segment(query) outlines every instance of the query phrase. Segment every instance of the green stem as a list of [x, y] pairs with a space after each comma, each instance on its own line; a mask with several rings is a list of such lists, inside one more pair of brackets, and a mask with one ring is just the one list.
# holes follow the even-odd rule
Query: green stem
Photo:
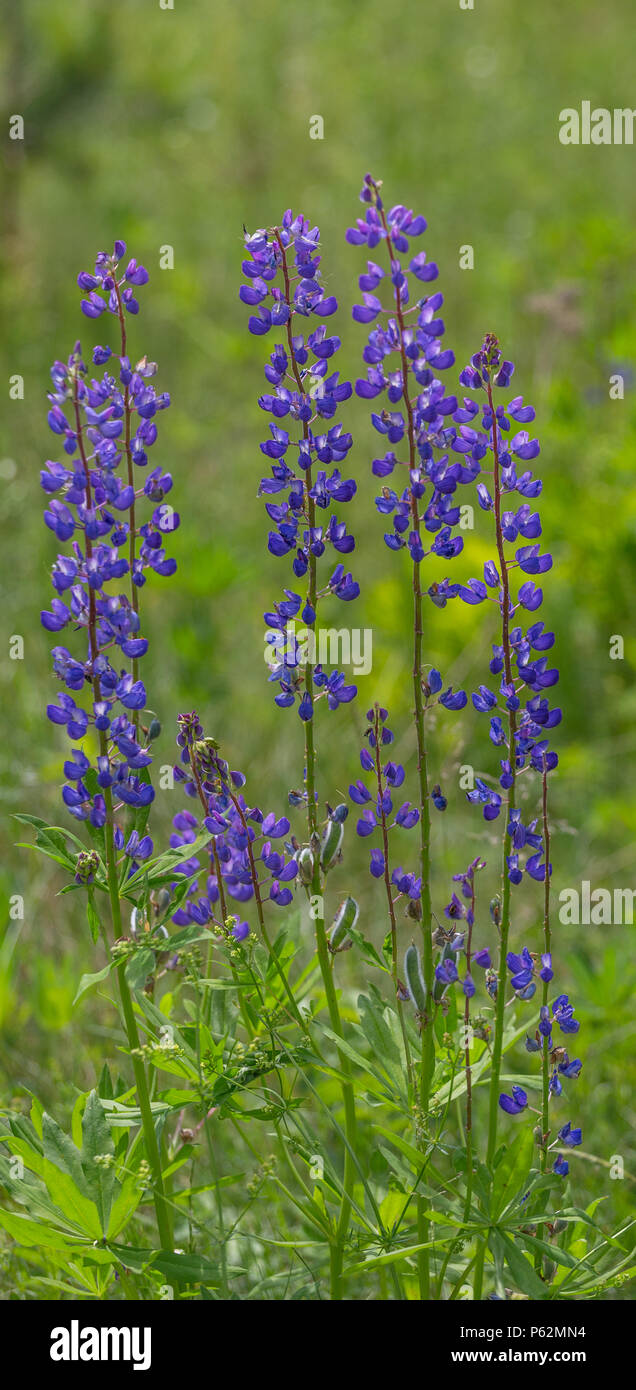
[[[551, 955], [550, 888], [550, 835], [547, 804], [547, 771], [546, 758], [544, 753], [542, 779], [542, 810], [545, 869], [544, 892], [544, 949], [546, 954]], [[550, 1069], [549, 1038], [544, 1036], [542, 1056], [542, 1140], [540, 1164], [541, 1171], [545, 1172], [547, 1168], [549, 1129], [549, 1089]], [[543, 980], [542, 1005], [547, 1009], [549, 993], [549, 981]]]
[[[136, 540], [137, 536], [136, 525], [135, 502], [134, 496], [129, 509], [129, 570], [131, 607], [139, 617], [139, 592], [134, 580], [134, 571], [136, 556]], [[134, 472], [131, 442], [131, 410], [129, 385], [124, 385], [124, 417], [125, 425], [124, 448], [127, 465], [127, 479], [130, 487], [135, 488]], [[127, 357], [127, 339], [125, 317], [120, 290], [116, 277], [114, 275], [114, 288], [117, 304], [117, 313], [120, 327], [121, 341], [121, 357]], [[133, 682], [138, 680], [138, 658], [132, 658], [132, 672]], [[136, 729], [139, 724], [139, 710], [133, 710], [132, 719]]]
[[[422, 686], [423, 628], [420, 561], [413, 561], [412, 585], [413, 599], [413, 663], [414, 719], [417, 744], [420, 823], [421, 922], [423, 974], [428, 1000], [432, 999], [434, 984], [430, 879], [430, 808], [425, 731], [425, 711]], [[409, 369], [405, 343], [405, 324], [400, 284], [395, 287], [396, 315], [399, 327], [399, 347], [402, 369], [403, 396], [407, 417], [409, 453], [409, 477], [418, 466], [414, 414], [408, 386]], [[432, 1010], [422, 1016], [420, 1090], [419, 1098], [423, 1125], [426, 1124], [435, 1065], [435, 1043]], [[429, 1251], [424, 1249], [418, 1256], [420, 1298], [428, 1301], [430, 1294]], [[418, 1243], [427, 1243], [429, 1238], [428, 1224], [424, 1216], [425, 1204], [423, 1197], [418, 1197]], [[421, 524], [418, 501], [410, 490], [411, 522], [413, 532], [420, 539]], [[397, 259], [384, 209], [380, 207], [379, 212], [383, 226], [389, 255], [392, 264]]]
[[[544, 884], [544, 949], [546, 954], [551, 954], [550, 887], [550, 834], [548, 818], [547, 773], [546, 757], [544, 753], [542, 776], [542, 812], [544, 855], [546, 870]], [[548, 1167], [550, 1074], [550, 1045], [548, 1036], [542, 1036], [542, 1101], [541, 1124], [540, 1173], [546, 1173]], [[549, 996], [549, 981], [543, 980], [542, 985], [542, 1006], [547, 1009]], [[537, 1252], [535, 1263], [536, 1272], [541, 1272], [542, 1256]], [[548, 1193], [546, 1191], [540, 1203], [544, 1211], [547, 1204]], [[537, 1234], [541, 1235], [542, 1222], [537, 1224]]]
[[[163, 1249], [172, 1250], [173, 1246], [170, 1213], [165, 1198], [161, 1162], [151, 1108], [144, 1062], [139, 1052], [140, 1043], [132, 1001], [125, 975], [125, 965], [123, 961], [117, 968], [118, 984], [142, 1121], [146, 1150], [152, 1174], [154, 1201], [160, 1240]], [[108, 878], [112, 923], [115, 939], [122, 935], [121, 908], [113, 832], [113, 805], [111, 788], [107, 788], [103, 791], [106, 810], [105, 838]], [[95, 592], [91, 586], [89, 593], [89, 615], [88, 634], [92, 673], [91, 680], [95, 702], [101, 699], [100, 681], [93, 671], [98, 652], [96, 628]], [[92, 506], [90, 474], [85, 448], [79, 403], [78, 378], [75, 374], [73, 400], [79, 451], [85, 476], [88, 508]], [[108, 756], [106, 733], [100, 730], [100, 755]], [[92, 542], [86, 536], [86, 555], [89, 560], [92, 554]]]
[[[356, 1126], [355, 1102], [349, 1057], [338, 1048], [339, 1066], [344, 1078], [341, 1085], [345, 1122], [345, 1145], [342, 1200], [330, 1257], [331, 1298], [339, 1301], [343, 1295], [343, 1277], [344, 1247], [350, 1218], [355, 1171], [354, 1153]], [[324, 922], [324, 890], [319, 856], [316, 852], [311, 889], [314, 918], [317, 954], [325, 992], [332, 1031], [340, 1038], [344, 1036]], [[305, 722], [305, 752], [309, 839], [315, 841], [318, 835], [316, 802], [314, 726], [313, 716]], [[286, 326], [290, 363], [298, 391], [303, 398], [306, 394], [296, 358], [293, 342], [293, 306], [286, 252], [280, 233], [276, 229], [276, 236], [280, 251], [286, 301], [291, 311]], [[312, 487], [312, 469], [306, 469], [304, 487], [307, 522], [310, 530], [315, 526], [315, 503], [310, 494]], [[307, 601], [315, 613], [317, 603], [316, 558], [310, 548]], [[304, 669], [305, 689], [313, 703], [313, 671], [311, 663], [307, 662]], [[309, 423], [303, 422], [303, 438], [308, 439]], [[312, 634], [315, 630], [315, 622], [309, 625]]]
[[[489, 1114], [486, 1164], [491, 1170], [496, 1151], [500, 1081], [505, 1014], [506, 966], [510, 928], [510, 906], [511, 886], [507, 863], [508, 843], [507, 829], [511, 813], [515, 806], [516, 778], [516, 716], [514, 711], [509, 711], [507, 749], [511, 778], [502, 836], [502, 900], [495, 1022], [489, 1094]], [[492, 446], [494, 463], [493, 482], [496, 539], [501, 575], [502, 646], [506, 684], [513, 686], [511, 647], [509, 634], [510, 598], [508, 567], [505, 552], [501, 516], [501, 493], [497, 418], [492, 393], [492, 387], [489, 381], [486, 388], [492, 420]], [[476, 1262], [474, 1288], [474, 1300], [481, 1300], [486, 1243], [483, 1239]]]
[[[154, 1202], [158, 1229], [162, 1249], [172, 1251], [173, 1245], [171, 1215], [166, 1200], [159, 1148], [152, 1113], [145, 1066], [140, 1053], [140, 1042], [131, 995], [125, 976], [125, 961], [117, 966], [117, 978], [125, 1026], [133, 1068], [147, 1155], [151, 1170]], [[121, 911], [113, 837], [112, 799], [109, 787], [105, 792], [107, 819], [105, 829], [109, 893], [114, 934], [116, 939], [122, 935]]]
[[392, 974], [398, 1015], [404, 1047], [409, 1091], [410, 1096], [413, 1089], [413, 1076], [411, 1056], [402, 1003], [399, 995], [397, 927], [391, 885], [389, 857], [388, 829], [386, 815], [383, 808], [383, 785], [380, 753], [381, 739], [379, 707], [376, 703], [374, 711], [375, 765], [378, 799], [378, 805], [380, 809], [383, 844], [384, 874], [383, 873], [390, 923], [392, 955]]

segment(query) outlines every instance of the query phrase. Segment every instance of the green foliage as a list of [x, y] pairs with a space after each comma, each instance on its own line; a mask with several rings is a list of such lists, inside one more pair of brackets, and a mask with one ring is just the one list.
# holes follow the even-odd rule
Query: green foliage
[[[328, 894], [329, 912], [353, 883], [364, 883], [353, 949], [333, 966], [348, 1042], [330, 1028], [306, 915], [276, 945], [276, 959], [310, 1020], [310, 1040], [292, 1023], [277, 965], [261, 945], [231, 948], [197, 928], [171, 934], [180, 969], [169, 972], [155, 917], [149, 939], [128, 940], [120, 955], [153, 1084], [150, 1101], [179, 1253], [157, 1252], [148, 1164], [124, 1037], [114, 1012], [115, 962], [99, 941], [107, 885], [101, 832], [93, 893], [71, 881], [82, 840], [56, 825], [64, 734], [46, 722], [49, 652], [34, 625], [53, 551], [41, 522], [38, 472], [48, 447], [42, 412], [50, 362], [77, 338], [77, 310], [67, 290], [96, 249], [121, 234], [148, 265], [158, 293], [135, 326], [140, 353], [150, 346], [173, 398], [168, 455], [184, 526], [174, 539], [180, 571], [168, 590], [147, 591], [148, 687], [159, 706], [158, 762], [172, 762], [174, 717], [185, 706], [211, 712], [231, 754], [278, 803], [299, 778], [287, 717], [274, 709], [265, 679], [260, 612], [280, 584], [280, 569], [264, 551], [254, 360], [236, 295], [242, 224], [261, 226], [292, 202], [322, 225], [330, 280], [346, 305], [357, 268], [342, 239], [365, 168], [374, 168], [395, 197], [424, 208], [448, 306], [448, 336], [462, 362], [488, 327], [499, 333], [540, 416], [545, 465], [544, 529], [558, 540], [548, 616], [558, 634], [564, 711], [555, 799], [555, 893], [586, 878], [609, 889], [632, 883], [636, 802], [630, 766], [636, 705], [632, 611], [636, 569], [634, 247], [636, 200], [631, 149], [563, 149], [555, 135], [558, 112], [589, 72], [589, 51], [623, 94], [633, 81], [625, 0], [579, 0], [576, 26], [545, 0], [517, 9], [500, 0], [481, 7], [479, 36], [459, 6], [440, 7], [426, 30], [426, 83], [420, 43], [405, 43], [414, 6], [329, 0], [312, 12], [268, 3], [257, 13], [193, 1], [178, 18], [147, 7], [143, 44], [129, 43], [129, 6], [27, 0], [5, 5], [1, 55], [10, 110], [26, 111], [25, 147], [9, 151], [0, 219], [1, 299], [6, 372], [24, 372], [27, 400], [5, 405], [0, 513], [5, 534], [2, 584], [9, 632], [28, 633], [25, 661], [5, 661], [0, 780], [8, 809], [26, 806], [32, 855], [10, 844], [0, 867], [0, 1055], [5, 1103], [0, 1134], [2, 1295], [68, 1299], [158, 1298], [167, 1281], [188, 1297], [317, 1298], [327, 1294], [329, 1251], [342, 1194], [342, 1055], [354, 1071], [360, 1122], [345, 1270], [347, 1297], [416, 1297], [417, 1257], [427, 1246], [437, 1297], [465, 1297], [477, 1242], [488, 1241], [487, 1285], [500, 1293], [560, 1300], [625, 1296], [634, 1267], [631, 1221], [636, 1162], [628, 1102], [635, 1076], [628, 1015], [636, 984], [629, 929], [558, 928], [564, 977], [579, 993], [589, 1062], [576, 1087], [587, 1143], [565, 1186], [540, 1176], [530, 1130], [510, 1130], [491, 1174], [478, 1169], [467, 1219], [458, 1194], [467, 1158], [455, 1112], [465, 1097], [454, 1018], [437, 1020], [454, 1044], [439, 1059], [431, 1115], [422, 1118], [409, 1098], [404, 1049], [382, 955], [386, 924], [352, 836]], [[408, 577], [398, 564], [379, 565], [382, 525], [371, 511], [373, 431], [358, 411], [352, 461], [360, 626], [374, 626], [374, 673], [361, 682], [360, 710], [381, 690], [398, 723], [405, 724], [412, 694], [395, 651], [408, 632]], [[430, 641], [444, 670], [470, 688], [481, 679], [489, 635], [474, 639], [469, 611], [431, 615]], [[361, 730], [354, 706], [342, 711], [321, 765], [320, 798], [346, 785]], [[121, 885], [126, 913], [135, 902], [143, 921], [152, 891], [170, 882], [187, 850], [159, 856]], [[442, 847], [434, 898], [439, 901], [475, 819], [461, 806], [434, 826]], [[454, 790], [466, 747], [441, 723], [435, 730], [440, 784]], [[506, 1035], [507, 1079], [523, 1080], [525, 1022], [519, 1010]], [[482, 1132], [490, 1059], [486, 1042], [475, 1041], [473, 1073], [478, 1133]], [[181, 799], [175, 792], [153, 806], [153, 837], [162, 844]], [[357, 376], [361, 337], [341, 316], [348, 375]], [[536, 928], [535, 906], [522, 899], [514, 939]], [[326, 140], [308, 140], [308, 119], [316, 103], [325, 118]], [[625, 369], [625, 401], [608, 400], [608, 375]], [[431, 1239], [417, 1240], [416, 1197], [423, 1194]], [[475, 245], [475, 271], [459, 271], [457, 247]], [[158, 271], [158, 247], [175, 245], [175, 271]], [[611, 634], [625, 634], [625, 660], [607, 659]], [[124, 1079], [102, 1070], [104, 1052], [120, 1064]], [[624, 1159], [625, 1178], [608, 1178], [614, 1155]], [[493, 947], [496, 932], [484, 916], [477, 928]], [[417, 1023], [409, 1015], [406, 1039], [417, 1051]], [[403, 952], [413, 924], [398, 922]]]

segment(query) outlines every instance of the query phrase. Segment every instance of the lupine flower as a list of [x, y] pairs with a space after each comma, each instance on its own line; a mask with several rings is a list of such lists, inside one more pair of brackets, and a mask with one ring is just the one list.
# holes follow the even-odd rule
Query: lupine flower
[[[429, 554], [451, 559], [462, 550], [463, 540], [452, 532], [461, 515], [455, 494], [459, 484], [472, 482], [480, 468], [473, 460], [451, 460], [450, 451], [457, 432], [451, 420], [457, 406], [457, 397], [448, 394], [436, 373], [449, 369], [455, 360], [452, 351], [441, 348], [445, 322], [438, 316], [444, 299], [440, 292], [422, 295], [420, 287], [437, 279], [437, 266], [411, 244], [426, 230], [426, 220], [400, 205], [385, 209], [380, 190], [381, 185], [367, 174], [360, 197], [367, 206], [366, 216], [345, 234], [350, 245], [365, 246], [379, 258], [382, 249], [386, 265], [371, 260], [359, 280], [363, 303], [352, 308], [355, 321], [373, 325], [363, 355], [368, 373], [356, 382], [356, 392], [361, 398], [375, 401], [385, 395], [387, 404], [373, 411], [370, 419], [388, 450], [371, 464], [374, 475], [383, 480], [403, 468], [406, 484], [399, 493], [385, 484], [375, 502], [379, 514], [392, 520], [392, 531], [385, 534], [385, 542], [392, 551], [407, 548], [414, 563], [418, 564]], [[385, 281], [392, 303], [386, 309], [376, 291]], [[447, 586], [441, 602], [457, 595], [458, 586]], [[408, 446], [409, 460], [398, 457], [404, 440]], [[412, 291], [419, 296], [410, 304]], [[406, 266], [400, 258], [410, 257]], [[375, 322], [387, 315], [386, 322]]]
[[[217, 904], [223, 906], [226, 896], [243, 905], [258, 896], [261, 901], [266, 898], [280, 908], [289, 905], [293, 896], [292, 889], [298, 873], [296, 853], [289, 841], [290, 823], [287, 817], [261, 811], [259, 807], [248, 805], [241, 790], [245, 783], [244, 773], [230, 770], [213, 740], [206, 739], [196, 713], [180, 715], [177, 742], [181, 750], [179, 763], [174, 769], [175, 780], [187, 795], [204, 801], [202, 823], [189, 811], [180, 812], [174, 819], [170, 846], [176, 849], [193, 842], [207, 829], [213, 836], [203, 888], [196, 877], [190, 885], [186, 901], [175, 912], [172, 920], [180, 926], [195, 922], [201, 926], [218, 919]], [[181, 864], [179, 872], [189, 878], [205, 867], [197, 856]]]
[[[107, 311], [120, 321], [120, 353], [101, 345], [93, 350], [93, 364], [106, 370], [91, 378], [78, 341], [66, 362], [54, 362], [48, 424], [64, 450], [65, 460], [47, 460], [40, 479], [48, 500], [44, 522], [66, 549], [58, 555], [51, 572], [55, 598], [41, 617], [45, 629], [56, 634], [67, 628], [86, 633], [77, 655], [59, 644], [53, 648], [54, 673], [65, 688], [47, 708], [48, 719], [65, 729], [74, 745], [95, 728], [101, 752], [93, 764], [82, 747], [74, 746], [64, 765], [63, 801], [71, 815], [101, 828], [106, 820], [105, 790], [109, 788], [115, 806], [146, 807], [155, 796], [147, 770], [152, 760], [138, 715], [146, 703], [145, 687], [136, 672], [149, 643], [141, 634], [136, 595], [151, 572], [161, 578], [174, 574], [176, 562], [165, 555], [164, 540], [179, 524], [179, 516], [164, 502], [172, 488], [172, 478], [159, 467], [149, 467], [149, 452], [156, 441], [158, 414], [170, 405], [170, 397], [152, 384], [157, 367], [145, 357], [133, 365], [126, 353], [125, 313], [136, 315], [140, 307], [133, 290], [147, 282], [149, 274], [133, 258], [122, 268], [126, 244], [117, 241], [112, 254], [99, 253], [93, 275], [82, 271], [77, 282], [89, 294], [80, 307], [90, 320]], [[93, 696], [87, 707], [74, 699], [91, 687]], [[135, 510], [140, 502], [148, 507], [140, 526]], [[132, 847], [129, 858], [139, 862], [139, 845]], [[129, 592], [120, 591], [126, 578]]]
[[[511, 984], [514, 990], [521, 995], [532, 985], [535, 975], [547, 984], [554, 977], [551, 965], [551, 956], [548, 952], [541, 955], [541, 967], [538, 968], [537, 960], [525, 946], [521, 953], [508, 953], [506, 960], [511, 973]], [[536, 986], [533, 985], [532, 994], [534, 994]], [[532, 995], [525, 995], [524, 997], [532, 997]]]
[[[241, 286], [240, 299], [256, 312], [249, 317], [249, 332], [263, 337], [273, 329], [284, 331], [285, 343], [276, 343], [264, 371], [270, 390], [259, 398], [260, 407], [273, 417], [269, 437], [260, 448], [271, 463], [270, 475], [262, 478], [260, 488], [273, 529], [269, 532], [268, 549], [275, 557], [289, 557], [295, 581], [308, 577], [307, 601], [292, 590], [285, 590], [285, 600], [263, 616], [270, 630], [273, 655], [269, 679], [281, 687], [275, 702], [283, 708], [295, 705], [303, 722], [313, 718], [315, 697], [303, 687], [305, 665], [316, 666], [310, 655], [302, 657], [296, 640], [288, 637], [287, 624], [297, 616], [314, 633], [318, 600], [329, 592], [346, 603], [357, 597], [360, 588], [338, 557], [350, 555], [356, 542], [334, 509], [349, 502], [356, 492], [355, 480], [344, 478], [341, 472], [353, 439], [332, 419], [353, 390], [333, 369], [333, 360], [341, 341], [322, 324], [301, 333], [302, 320], [331, 317], [338, 308], [336, 298], [326, 294], [321, 282], [319, 229], [288, 210], [279, 227], [246, 235], [243, 271], [248, 283]], [[343, 672], [325, 672], [319, 666], [314, 669], [314, 681], [332, 711], [356, 696], [356, 686], [346, 684]], [[325, 582], [317, 586], [316, 565], [330, 548], [335, 552], [336, 567]], [[294, 440], [283, 420], [299, 431]]]
[[572, 1128], [571, 1124], [569, 1121], [559, 1131], [558, 1136], [559, 1140], [568, 1147], [572, 1148], [581, 1144], [582, 1140], [582, 1132], [580, 1128]]
[[561, 995], [554, 1001], [553, 1008], [553, 1016], [562, 1032], [572, 1034], [579, 1031], [580, 1024], [574, 1017], [574, 1008], [569, 1002], [568, 995]]
[[[538, 456], [541, 448], [522, 426], [534, 420], [534, 410], [517, 395], [505, 406], [491, 407], [488, 392], [494, 388], [507, 389], [515, 367], [503, 359], [496, 339], [489, 335], [460, 376], [461, 385], [487, 393], [480, 403], [467, 395], [453, 416], [459, 432], [450, 449], [479, 462], [497, 450], [497, 500], [502, 544], [517, 547], [505, 559], [507, 587], [514, 566], [524, 575], [543, 575], [552, 567], [552, 556], [540, 553], [541, 520], [530, 504], [541, 494], [542, 484], [524, 465]], [[490, 739], [496, 746], [507, 742], [501, 715], [514, 716], [514, 739], [515, 775], [528, 766], [551, 772], [557, 765], [557, 755], [549, 749], [545, 733], [561, 721], [561, 709], [551, 708], [544, 694], [558, 683], [558, 669], [548, 667], [547, 653], [554, 643], [554, 634], [545, 631], [543, 622], [532, 622], [526, 629], [513, 621], [524, 610], [535, 612], [544, 597], [533, 581], [523, 580], [515, 597], [508, 587], [507, 638], [513, 669], [506, 671], [503, 645], [494, 645], [490, 673], [501, 678], [496, 689], [483, 685], [471, 697], [476, 710], [490, 713]], [[521, 883], [524, 873], [541, 882], [552, 869], [542, 861], [542, 836], [535, 831], [536, 821], [526, 827], [517, 808], [510, 811], [507, 833], [511, 841], [511, 853], [506, 857], [511, 884]], [[473, 579], [459, 588], [459, 598], [470, 604], [492, 601], [503, 615], [503, 592], [500, 557], [486, 561], [483, 580]], [[468, 800], [484, 804], [484, 814], [489, 820], [497, 817], [502, 803], [486, 796], [483, 783], [467, 794]], [[509, 758], [501, 761], [500, 787], [508, 792], [514, 780]], [[489, 511], [495, 504], [490, 491], [481, 482], [478, 486], [478, 502], [483, 509]], [[530, 851], [523, 864], [519, 852]]]
[[[404, 767], [391, 759], [384, 761], [377, 756], [380, 748], [391, 746], [394, 736], [387, 723], [388, 711], [379, 705], [367, 711], [366, 746], [360, 750], [360, 766], [369, 779], [360, 778], [349, 785], [349, 796], [354, 805], [362, 809], [355, 828], [359, 837], [366, 839], [378, 833], [382, 844], [371, 847], [370, 855], [370, 874], [379, 879], [385, 872], [383, 829], [388, 833], [397, 829], [411, 829], [419, 820], [419, 811], [407, 801], [396, 807], [394, 794], [405, 781]], [[391, 880], [397, 889], [397, 896], [406, 896], [415, 903], [419, 898], [422, 881], [413, 874], [406, 874], [401, 868], [392, 872]]]
[[461, 893], [468, 902], [462, 902], [455, 891], [444, 909], [445, 916], [452, 922], [466, 921], [467, 933], [457, 931], [448, 936], [440, 927], [433, 936], [434, 943], [442, 946], [441, 956], [435, 968], [436, 981], [445, 987], [460, 980], [456, 959], [459, 953], [465, 952], [467, 959], [466, 970], [461, 982], [464, 995], [470, 1000], [477, 990], [470, 971], [473, 963], [483, 966], [490, 965], [490, 955], [486, 949], [473, 954], [471, 948], [471, 938], [474, 922], [475, 874], [485, 867], [485, 862], [479, 855], [469, 865], [466, 870], [453, 876], [453, 881], [461, 885]]
[[503, 1092], [500, 1096], [499, 1101], [500, 1108], [510, 1115], [516, 1115], [521, 1113], [527, 1107], [528, 1101], [527, 1093], [519, 1086], [513, 1084], [511, 1097]]

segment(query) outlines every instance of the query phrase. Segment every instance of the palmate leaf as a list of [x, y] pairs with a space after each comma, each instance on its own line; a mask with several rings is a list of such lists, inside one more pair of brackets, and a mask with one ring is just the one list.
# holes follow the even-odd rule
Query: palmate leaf
[[[20, 1139], [14, 1138], [11, 1142], [11, 1154], [23, 1159], [27, 1173], [19, 1178], [12, 1176], [11, 1162], [5, 1153], [0, 1153], [0, 1181], [10, 1196], [18, 1205], [26, 1208], [29, 1215], [35, 1220], [39, 1220], [58, 1228], [62, 1233], [72, 1236], [81, 1235], [81, 1229], [75, 1222], [64, 1215], [51, 1199], [44, 1184], [44, 1179], [49, 1165], [43, 1156]], [[26, 1174], [34, 1174], [35, 1178]]]
[[[35, 850], [43, 854], [70, 872], [75, 872], [75, 860], [77, 853], [86, 851], [86, 844], [73, 833], [65, 828], [49, 825], [39, 817], [18, 813], [13, 817], [21, 823], [31, 826], [36, 829], [36, 842], [19, 842], [18, 847]], [[95, 883], [103, 889], [107, 888], [106, 874], [101, 856], [95, 874]], [[103, 850], [103, 832], [99, 832], [102, 836], [99, 848]], [[74, 852], [69, 852], [68, 841], [73, 846]], [[76, 888], [80, 886], [72, 884], [70, 888]]]

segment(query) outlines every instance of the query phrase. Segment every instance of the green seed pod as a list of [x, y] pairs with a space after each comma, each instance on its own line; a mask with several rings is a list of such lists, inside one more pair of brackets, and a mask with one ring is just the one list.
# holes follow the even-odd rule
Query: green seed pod
[[424, 1014], [426, 1007], [426, 987], [421, 970], [419, 949], [412, 943], [407, 949], [404, 960], [404, 968], [406, 981], [410, 996], [420, 1014]]
[[154, 902], [156, 913], [158, 914], [165, 912], [169, 907], [171, 900], [171, 894], [167, 889], [163, 888], [157, 892]]
[[329, 948], [333, 952], [351, 948], [352, 940], [346, 935], [355, 926], [358, 918], [359, 908], [356, 900], [351, 897], [347, 897], [340, 907], [332, 925], [329, 941]]
[[308, 885], [312, 882], [314, 871], [314, 857], [310, 848], [307, 846], [302, 849], [297, 857], [300, 877], [302, 883]]
[[322, 868], [326, 871], [333, 867], [340, 852], [344, 835], [344, 828], [342, 823], [330, 820], [328, 824], [323, 838], [321, 860]]

